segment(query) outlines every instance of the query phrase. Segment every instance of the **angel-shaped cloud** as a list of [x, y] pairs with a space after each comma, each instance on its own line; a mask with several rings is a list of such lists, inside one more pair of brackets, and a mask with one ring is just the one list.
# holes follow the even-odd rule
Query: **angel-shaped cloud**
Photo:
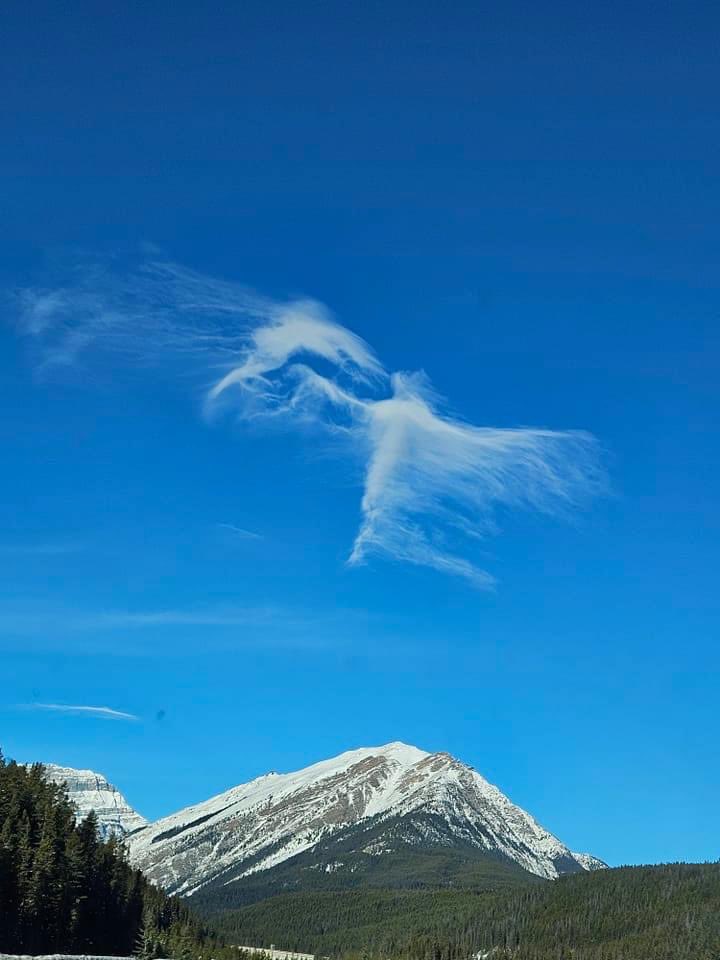
[[360, 565], [375, 554], [461, 576], [480, 587], [492, 586], [493, 578], [473, 561], [472, 543], [494, 529], [493, 518], [499, 507], [528, 508], [546, 512], [570, 509], [603, 487], [595, 439], [583, 431], [475, 426], [449, 413], [423, 373], [387, 373], [367, 342], [337, 322], [324, 305], [309, 299], [280, 302], [256, 295], [245, 288], [164, 263], [152, 261], [133, 274], [121, 276], [98, 270], [79, 271], [72, 285], [48, 290], [25, 290], [18, 296], [20, 329], [40, 345], [43, 370], [102, 353], [123, 357], [134, 367], [196, 374], [205, 385], [205, 409], [209, 414], [232, 410], [243, 420], [279, 419], [290, 428], [301, 422], [352, 441], [337, 447], [362, 458], [363, 482], [360, 525], [347, 562]]

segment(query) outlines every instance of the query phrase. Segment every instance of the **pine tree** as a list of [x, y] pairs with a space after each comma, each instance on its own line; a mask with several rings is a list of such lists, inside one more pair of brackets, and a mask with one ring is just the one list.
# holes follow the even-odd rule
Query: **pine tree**
[[146, 910], [143, 915], [142, 924], [136, 941], [134, 954], [141, 960], [153, 960], [160, 956], [159, 945], [160, 947], [160, 937], [159, 932], [154, 922], [151, 910]]
[[115, 839], [100, 840], [96, 816], [92, 814], [78, 825], [64, 789], [46, 781], [40, 764], [29, 768], [5, 760], [0, 752], [0, 952], [21, 953], [73, 952], [77, 953], [127, 955], [137, 948], [149, 960], [163, 953], [172, 942], [187, 960], [208, 959], [211, 948], [217, 960], [230, 960], [233, 951], [223, 951], [184, 905], [150, 884], [140, 872], [129, 867], [122, 844]]

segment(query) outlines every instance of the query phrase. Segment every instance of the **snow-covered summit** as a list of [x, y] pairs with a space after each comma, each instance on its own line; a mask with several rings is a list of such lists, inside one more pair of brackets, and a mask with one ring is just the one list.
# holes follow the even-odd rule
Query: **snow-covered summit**
[[125, 837], [131, 832], [147, 825], [147, 820], [131, 808], [122, 794], [103, 776], [90, 770], [81, 770], [50, 764], [44, 764], [45, 772], [48, 779], [56, 783], [65, 784], [70, 800], [75, 806], [79, 820], [84, 818], [92, 811], [96, 813], [100, 835], [105, 838], [111, 835]]
[[46, 765], [48, 778], [65, 784], [81, 818], [94, 809], [104, 836], [114, 834], [126, 838], [132, 859], [150, 878], [174, 892], [191, 894], [211, 885], [240, 882], [286, 864], [301, 853], [311, 869], [327, 870], [333, 843], [343, 845], [344, 855], [331, 860], [332, 871], [355, 870], [359, 860], [391, 855], [403, 845], [426, 849], [440, 845], [513, 864], [542, 877], [553, 878], [568, 872], [597, 869], [605, 865], [591, 855], [574, 853], [476, 771], [447, 753], [431, 753], [397, 741], [380, 746], [354, 749], [290, 773], [270, 772], [148, 825], [106, 778], [92, 771]]
[[[163, 819], [134, 834], [130, 839], [131, 859], [153, 879], [175, 892], [190, 894], [215, 881], [226, 883], [268, 870], [355, 826], [411, 823], [414, 844], [468, 845], [549, 879], [566, 872], [592, 869], [585, 857], [581, 859], [474, 770], [446, 753], [432, 753], [395, 741], [380, 747], [358, 748], [292, 773], [264, 775]], [[371, 852], [390, 849], [375, 841]]]

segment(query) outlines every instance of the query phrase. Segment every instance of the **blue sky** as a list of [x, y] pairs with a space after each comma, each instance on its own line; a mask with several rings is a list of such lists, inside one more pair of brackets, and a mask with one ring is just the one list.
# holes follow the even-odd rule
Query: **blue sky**
[[[568, 4], [327, 3], [158, 4], [99, 13], [95, 4], [13, 6], [2, 42], [3, 185], [1, 401], [0, 645], [3, 668], [0, 743], [9, 755], [101, 769], [151, 818], [271, 769], [288, 770], [347, 748], [401, 739], [469, 761], [564, 840], [614, 863], [717, 858], [718, 741], [718, 358], [717, 10], [709, 4], [611, 4], [591, 10]], [[314, 342], [341, 344], [334, 358], [304, 348], [256, 379], [240, 378], [212, 404], [207, 392], [229, 372], [258, 362], [257, 331], [278, 326], [300, 302]], [[537, 441], [526, 431], [505, 460], [476, 428], [570, 431]], [[104, 706], [139, 720], [25, 707], [30, 704]], [[558, 470], [553, 483], [540, 483], [527, 451]], [[401, 399], [391, 373], [425, 371]], [[377, 454], [389, 470], [362, 506]], [[368, 522], [371, 535], [357, 565], [346, 562]], [[328, 384], [343, 390], [342, 402], [327, 400]]]

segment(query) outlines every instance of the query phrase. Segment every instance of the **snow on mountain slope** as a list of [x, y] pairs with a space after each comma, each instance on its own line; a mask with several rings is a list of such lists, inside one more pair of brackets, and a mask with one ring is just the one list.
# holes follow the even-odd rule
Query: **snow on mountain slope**
[[601, 869], [604, 869], [608, 866], [603, 861], [587, 853], [577, 853], [578, 852], [572, 854], [586, 871], [590, 872]]
[[49, 764], [44, 765], [47, 778], [56, 783], [64, 783], [71, 801], [77, 809], [78, 819], [83, 819], [93, 810], [97, 815], [100, 835], [104, 838], [114, 835], [124, 838], [131, 832], [147, 825], [147, 820], [131, 808], [121, 793], [101, 775], [89, 770], [80, 770]]
[[[553, 878], [562, 873], [589, 869], [589, 860], [576, 855], [471, 768], [444, 753], [431, 754], [400, 742], [381, 747], [356, 749], [290, 774], [270, 773], [149, 825], [129, 839], [131, 858], [149, 877], [173, 892], [189, 895], [215, 880], [225, 883], [271, 868], [354, 825], [413, 817], [425, 832], [423, 842], [468, 844], [493, 856], [503, 857], [542, 877]], [[428, 823], [442, 824], [442, 830], [428, 827]], [[376, 843], [374, 853], [383, 851]]]

